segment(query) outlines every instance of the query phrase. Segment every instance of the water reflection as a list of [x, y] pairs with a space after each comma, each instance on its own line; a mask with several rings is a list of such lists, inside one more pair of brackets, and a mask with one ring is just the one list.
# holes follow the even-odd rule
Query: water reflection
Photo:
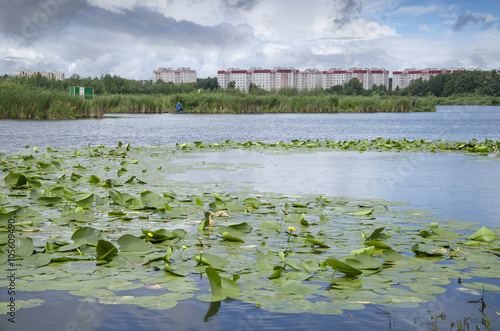
[[486, 226], [499, 226], [500, 206], [495, 202], [500, 200], [500, 192], [496, 184], [500, 181], [497, 159], [456, 154], [449, 154], [370, 152], [342, 152], [338, 151], [291, 154], [268, 154], [261, 152], [242, 150], [231, 150], [223, 152], [198, 154], [199, 159], [180, 160], [179, 162], [213, 162], [234, 165], [234, 171], [193, 171], [167, 176], [170, 180], [196, 182], [227, 182], [240, 185], [248, 185], [260, 192], [273, 192], [287, 194], [322, 194], [355, 198], [381, 199], [410, 202], [413, 208], [431, 210], [445, 217], [466, 221], [479, 222]]

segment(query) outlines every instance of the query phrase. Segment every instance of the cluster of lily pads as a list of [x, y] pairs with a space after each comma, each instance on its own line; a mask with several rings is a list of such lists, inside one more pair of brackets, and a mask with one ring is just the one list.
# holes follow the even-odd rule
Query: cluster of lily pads
[[[491, 282], [476, 282], [475, 278], [491, 279], [500, 277], [498, 229], [489, 229], [475, 224], [437, 218], [428, 212], [403, 208], [405, 204], [386, 201], [311, 195], [290, 196], [245, 190], [226, 192], [223, 183], [181, 184], [165, 179], [169, 173], [182, 171], [174, 161], [195, 148], [216, 151], [223, 147], [231, 148], [257, 146], [292, 147], [325, 147], [347, 149], [424, 149], [461, 150], [497, 152], [499, 144], [489, 141], [471, 146], [461, 143], [377, 140], [372, 141], [348, 142], [294, 141], [290, 144], [235, 143], [205, 144], [199, 142], [168, 147], [133, 148], [128, 144], [110, 148], [103, 147], [39, 151], [35, 148], [13, 156], [3, 156], [0, 167], [0, 273], [8, 276], [8, 268], [16, 268], [17, 286], [21, 292], [52, 290], [67, 291], [85, 301], [96, 301], [102, 304], [130, 304], [153, 309], [167, 309], [175, 306], [178, 301], [193, 298], [208, 302], [219, 301], [228, 297], [252, 303], [267, 311], [292, 313], [341, 314], [344, 310], [363, 309], [368, 303], [410, 308], [435, 299], [453, 279], [459, 279], [464, 287], [477, 290], [500, 291], [500, 287]], [[11, 223], [15, 228], [15, 258], [11, 260], [8, 254]], [[8, 287], [8, 280], [1, 276], [0, 287]], [[209, 288], [200, 281], [200, 275], [209, 281]], [[30, 307], [44, 302], [38, 300], [24, 305]], [[7, 313], [5, 305], [0, 303], [0, 313]]]
[[248, 141], [243, 143], [227, 140], [222, 143], [205, 143], [198, 141], [191, 143], [176, 144], [176, 146], [182, 150], [197, 148], [215, 148], [219, 149], [224, 148], [277, 148], [294, 149], [306, 147], [309, 148], [327, 148], [336, 150], [355, 151], [385, 151], [400, 152], [404, 151], [411, 152], [428, 152], [432, 153], [443, 152], [459, 152], [474, 153], [482, 155], [494, 154], [498, 154], [500, 150], [500, 141], [494, 141], [486, 138], [484, 142], [474, 139], [467, 142], [458, 142], [442, 140], [437, 140], [427, 141], [424, 139], [411, 140], [403, 139], [394, 140], [380, 137], [372, 140], [365, 139], [363, 140], [341, 141], [325, 140], [293, 140], [289, 143], [281, 142], [264, 143], [260, 141]]

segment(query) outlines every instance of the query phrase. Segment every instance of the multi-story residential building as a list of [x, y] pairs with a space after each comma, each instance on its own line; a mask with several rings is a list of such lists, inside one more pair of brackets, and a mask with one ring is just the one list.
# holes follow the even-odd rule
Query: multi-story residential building
[[428, 68], [424, 69], [406, 69], [402, 71], [393, 71], [393, 91], [398, 87], [401, 89], [408, 87], [412, 81], [417, 79], [422, 78], [422, 80], [428, 80], [431, 78], [443, 73], [461, 72], [466, 71], [481, 71], [481, 69], [475, 68], [461, 68], [445, 69]]
[[347, 80], [347, 70], [340, 69], [336, 68], [332, 68], [327, 71], [323, 71], [322, 76], [322, 85], [323, 89], [327, 89], [333, 86], [346, 84]]
[[271, 83], [272, 89], [293, 88], [297, 88], [298, 76], [299, 70], [292, 68], [287, 68], [275, 67], [271, 72]]
[[370, 87], [371, 89], [374, 85], [381, 86], [385, 86], [388, 90], [389, 86], [389, 71], [385, 69], [381, 68], [380, 69], [376, 68], [372, 68], [373, 69], [370, 69], [371, 78], [370, 76], [371, 81], [371, 85]]
[[269, 91], [273, 88], [271, 85], [271, 70], [267, 69], [257, 68], [251, 68], [248, 72], [247, 76], [252, 84], [254, 84], [259, 87], [265, 90]]
[[222, 70], [218, 71], [218, 83], [221, 88], [227, 88], [230, 82], [235, 82], [235, 87], [243, 91], [248, 91], [251, 83], [259, 87], [269, 91], [273, 89], [280, 89], [286, 87], [297, 87], [297, 78], [298, 70], [291, 68], [275, 68], [271, 70], [259, 68], [252, 68], [248, 70], [242, 70], [238, 68], [230, 68], [227, 70]]
[[357, 68], [351, 68], [347, 70], [334, 68], [323, 72], [322, 79], [322, 87], [325, 89], [338, 85], [342, 85], [354, 78], [357, 78], [363, 86], [364, 89], [371, 89], [375, 85], [383, 85], [388, 87], [389, 83], [389, 73], [386, 69], [372, 68], [367, 68], [363, 69]]
[[238, 68], [230, 68], [227, 70], [218, 71], [218, 83], [221, 88], [227, 88], [230, 82], [235, 82], [235, 88], [239, 89], [243, 91], [248, 91], [250, 83], [249, 77], [252, 75], [250, 70], [242, 70]]
[[316, 69], [305, 69], [307, 70], [298, 72], [297, 79], [297, 87], [299, 91], [306, 89], [307, 90], [311, 90], [313, 89], [322, 87], [322, 72]]
[[275, 89], [280, 89], [289, 87], [296, 88], [300, 91], [306, 89], [322, 88], [326, 89], [336, 85], [343, 85], [353, 78], [357, 78], [362, 84], [364, 89], [370, 89], [375, 85], [383, 85], [388, 87], [389, 83], [389, 72], [385, 69], [374, 68], [368, 69], [353, 68], [346, 70], [333, 68], [327, 71], [320, 71], [316, 69], [307, 69], [302, 71], [292, 68], [286, 68], [276, 67], [272, 70], [259, 68], [252, 68], [248, 70], [242, 70], [238, 68], [233, 68], [218, 71], [218, 85], [225, 89], [231, 81], [235, 83], [235, 87], [243, 91], [248, 91], [251, 83], [269, 91]]
[[177, 69], [167, 68], [160, 68], [157, 70], [153, 70], [153, 83], [155, 83], [160, 79], [164, 82], [171, 82], [176, 84], [185, 83], [195, 83], [197, 78], [195, 69], [194, 71], [188, 67], [182, 67]]
[[35, 72], [31, 70], [26, 69], [22, 71], [17, 71], [14, 73], [15, 77], [30, 77], [39, 74], [43, 77], [45, 77], [50, 79], [63, 80], [65, 79], [65, 74], [58, 71], [50, 72], [48, 72], [44, 70], [40, 70], [37, 72]]

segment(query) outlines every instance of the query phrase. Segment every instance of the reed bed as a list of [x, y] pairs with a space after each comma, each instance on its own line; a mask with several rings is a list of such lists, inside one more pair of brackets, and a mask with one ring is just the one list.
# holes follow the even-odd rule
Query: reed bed
[[12, 88], [8, 89], [0, 89], [0, 119], [68, 119], [91, 118], [102, 118], [102, 111], [90, 101], [85, 101], [76, 97], [69, 96], [67, 93], [42, 89]]

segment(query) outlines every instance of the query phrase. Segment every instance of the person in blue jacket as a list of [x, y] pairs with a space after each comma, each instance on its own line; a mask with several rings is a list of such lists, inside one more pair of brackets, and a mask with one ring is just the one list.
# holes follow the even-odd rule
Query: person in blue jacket
[[176, 110], [179, 112], [183, 112], [183, 108], [180, 102], [181, 101], [179, 101], [176, 106]]

